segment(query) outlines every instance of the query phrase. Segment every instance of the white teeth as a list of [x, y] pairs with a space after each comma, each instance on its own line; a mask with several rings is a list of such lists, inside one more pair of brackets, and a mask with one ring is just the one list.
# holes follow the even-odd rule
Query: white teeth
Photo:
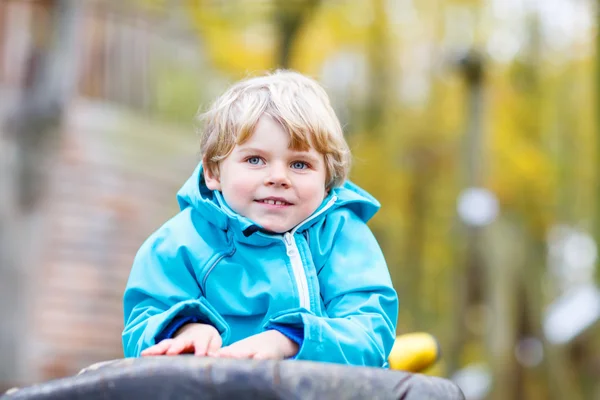
[[263, 199], [265, 200], [261, 200], [261, 202], [272, 205], [283, 205], [288, 204], [282, 201], [269, 199]]

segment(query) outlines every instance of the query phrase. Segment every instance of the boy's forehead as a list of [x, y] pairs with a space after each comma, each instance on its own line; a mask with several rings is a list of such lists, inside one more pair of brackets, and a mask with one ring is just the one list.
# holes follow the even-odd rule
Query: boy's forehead
[[[242, 137], [238, 136], [236, 142], [236, 146], [247, 148], [255, 147], [256, 148], [269, 147], [273, 144], [274, 140], [271, 135], [272, 134], [271, 127], [263, 125], [259, 127], [260, 121], [259, 122], [252, 131]], [[276, 120], [272, 120], [277, 126], [282, 128], [285, 133], [285, 140], [289, 149], [296, 152], [310, 152], [311, 150], [316, 151], [316, 150], [312, 143], [312, 135], [308, 134], [302, 138], [289, 132], [290, 131]], [[265, 118], [262, 116], [261, 120]]]

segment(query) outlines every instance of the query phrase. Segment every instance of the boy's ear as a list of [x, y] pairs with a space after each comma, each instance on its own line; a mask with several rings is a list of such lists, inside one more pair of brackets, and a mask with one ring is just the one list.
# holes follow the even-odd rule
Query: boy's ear
[[221, 190], [221, 186], [219, 178], [211, 172], [210, 172], [208, 168], [203, 168], [204, 179], [207, 187], [211, 190], [216, 190], [220, 191]]

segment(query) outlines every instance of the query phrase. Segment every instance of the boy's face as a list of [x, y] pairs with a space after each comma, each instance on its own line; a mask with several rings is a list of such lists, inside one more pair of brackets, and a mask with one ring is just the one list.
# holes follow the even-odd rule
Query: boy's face
[[221, 191], [228, 205], [235, 211], [272, 232], [281, 233], [289, 231], [312, 214], [319, 207], [326, 195], [325, 183], [326, 173], [324, 156], [312, 148], [307, 152], [295, 151], [289, 148], [289, 136], [278, 122], [268, 115], [264, 115], [260, 119], [251, 137], [241, 145], [236, 145], [230, 155], [219, 164], [219, 177], [212, 176], [205, 169], [205, 180], [209, 189]]

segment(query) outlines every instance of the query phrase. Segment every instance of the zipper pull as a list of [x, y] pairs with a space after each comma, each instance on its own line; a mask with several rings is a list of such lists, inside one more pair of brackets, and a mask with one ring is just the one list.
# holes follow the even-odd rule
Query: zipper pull
[[291, 246], [292, 242], [292, 236], [290, 232], [286, 232], [284, 235], [284, 240], [287, 246]]
[[291, 233], [287, 232], [284, 235], [284, 242], [286, 246], [286, 252], [288, 256], [292, 256], [295, 253], [294, 248], [292, 245], [293, 241], [293, 237]]

